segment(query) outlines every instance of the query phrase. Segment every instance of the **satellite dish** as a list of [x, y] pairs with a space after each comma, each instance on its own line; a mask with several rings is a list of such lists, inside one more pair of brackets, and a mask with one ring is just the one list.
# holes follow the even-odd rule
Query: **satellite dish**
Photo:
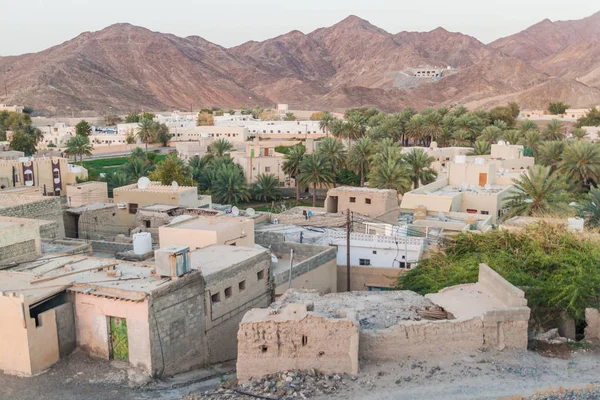
[[250, 208], [246, 209], [246, 214], [251, 217], [255, 215], [256, 213], [256, 212], [253, 208]]
[[172, 181], [171, 185], [173, 189], [177, 189], [179, 188], [179, 184], [175, 181]]
[[141, 190], [147, 189], [151, 182], [147, 177], [142, 177], [140, 178], [139, 178], [137, 183], [138, 189], [143, 189]]
[[235, 207], [232, 207], [231, 211], [234, 216], [238, 216], [240, 215], [240, 211], [238, 207], [234, 206]]

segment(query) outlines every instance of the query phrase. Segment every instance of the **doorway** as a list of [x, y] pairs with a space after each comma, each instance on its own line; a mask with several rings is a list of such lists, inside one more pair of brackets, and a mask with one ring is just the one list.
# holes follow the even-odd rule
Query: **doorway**
[[110, 341], [110, 359], [125, 361], [129, 361], [128, 347], [128, 343], [127, 322], [125, 318], [109, 317]]

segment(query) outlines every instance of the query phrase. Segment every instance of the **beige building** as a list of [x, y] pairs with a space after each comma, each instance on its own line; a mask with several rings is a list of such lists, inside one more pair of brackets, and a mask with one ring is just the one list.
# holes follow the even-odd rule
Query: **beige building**
[[441, 175], [437, 181], [404, 194], [401, 204], [401, 209], [412, 210], [422, 210], [438, 212], [457, 212], [490, 215], [494, 224], [504, 211], [503, 202], [512, 189], [514, 179], [518, 178], [520, 172], [514, 173], [505, 170], [499, 171], [495, 162], [491, 161], [486, 163], [484, 159], [477, 160], [473, 163], [468, 163], [463, 159], [457, 159], [458, 162], [448, 164], [447, 175]]
[[159, 228], [159, 239], [160, 247], [171, 246], [186, 246], [193, 250], [206, 247], [212, 245], [225, 245], [247, 247], [253, 247], [255, 243], [254, 240], [254, 221], [251, 219], [226, 216], [219, 217], [201, 216], [196, 217], [190, 216], [182, 216], [180, 221], [174, 220], [168, 225]]
[[416, 149], [421, 149], [431, 157], [435, 158], [435, 161], [431, 165], [432, 169], [438, 172], [443, 171], [448, 163], [455, 159], [456, 156], [466, 155], [473, 150], [471, 147], [438, 147], [437, 142], [431, 142], [430, 147], [402, 147], [402, 154], [407, 154]]
[[471, 156], [467, 157], [467, 162], [475, 163], [477, 159], [482, 159], [486, 162], [494, 162], [498, 171], [523, 171], [535, 165], [535, 157], [524, 156], [524, 146], [520, 145], [509, 144], [501, 140], [498, 144], [491, 144], [491, 154], [486, 156]]
[[0, 217], [0, 267], [8, 265], [15, 262], [29, 261], [36, 258], [41, 255], [40, 221], [29, 219], [5, 217]]
[[[364, 360], [367, 365], [430, 357], [435, 355], [468, 353], [484, 349], [525, 351], [528, 341], [528, 323], [530, 312], [523, 291], [513, 286], [485, 264], [480, 264], [478, 283], [454, 286], [423, 297], [411, 291], [361, 292], [321, 295], [315, 291], [289, 290], [267, 309], [253, 309], [245, 315], [238, 332], [237, 376], [240, 381], [293, 369], [312, 368], [329, 373], [358, 373], [358, 359]], [[423, 317], [431, 311], [440, 313], [439, 319], [431, 320]]]
[[349, 208], [351, 212], [385, 220], [389, 222], [395, 222], [400, 213], [399, 208], [398, 193], [394, 190], [343, 186], [335, 188], [329, 190], [325, 202], [325, 208], [328, 213], [346, 212]]
[[158, 203], [166, 205], [171, 205], [191, 207], [197, 207], [201, 205], [199, 199], [196, 187], [191, 187], [183, 186], [175, 187], [168, 185], [162, 185], [158, 182], [151, 182], [147, 187], [143, 188], [139, 187], [137, 183], [113, 189], [113, 193], [114, 203], [117, 204], [120, 225], [133, 227], [138, 208]]
[[67, 203], [69, 207], [79, 207], [95, 203], [109, 203], [107, 182], [91, 181], [86, 182], [73, 185], [66, 185], [66, 191]]
[[118, 234], [129, 234], [129, 228], [121, 225], [117, 214], [118, 210], [117, 206], [112, 203], [90, 203], [83, 206], [65, 209], [64, 216], [65, 233], [67, 237], [89, 240], [98, 240], [113, 241]]
[[8, 150], [6, 151], [0, 151], [0, 160], [14, 160], [12, 161], [18, 160], [24, 157], [24, 153], [19, 151]]
[[234, 162], [238, 164], [242, 167], [245, 176], [248, 183], [254, 183], [260, 174], [271, 174], [276, 176], [281, 186], [291, 187], [295, 184], [293, 179], [285, 174], [283, 170], [284, 154], [278, 153], [275, 150], [276, 145], [274, 143], [270, 144], [264, 144], [256, 142], [248, 143], [244, 152], [231, 152], [230, 155]]
[[5, 104], [0, 104], [0, 112], [5, 111], [9, 112], [13, 112], [22, 113], [24, 107], [22, 106], [14, 105], [10, 106]]
[[66, 158], [53, 157], [49, 158], [24, 157], [17, 160], [0, 160], [0, 191], [8, 188], [17, 187], [38, 187], [47, 194], [66, 195], [66, 185], [77, 184], [77, 178], [83, 179], [87, 178], [87, 171], [84, 167], [70, 165]]

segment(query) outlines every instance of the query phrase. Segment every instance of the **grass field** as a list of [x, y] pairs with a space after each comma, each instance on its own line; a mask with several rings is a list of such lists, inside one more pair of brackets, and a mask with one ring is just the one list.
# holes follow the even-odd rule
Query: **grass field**
[[[127, 157], [116, 157], [112, 158], [105, 158], [101, 159], [87, 160], [83, 161], [83, 166], [93, 175], [101, 173], [110, 174], [118, 171], [119, 167], [127, 162], [130, 159]], [[166, 155], [158, 155], [156, 158], [156, 162], [159, 162], [165, 159]]]

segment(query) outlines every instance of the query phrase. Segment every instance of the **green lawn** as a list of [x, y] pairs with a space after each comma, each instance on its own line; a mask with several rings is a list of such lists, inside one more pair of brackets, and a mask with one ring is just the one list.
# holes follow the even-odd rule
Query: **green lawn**
[[[124, 164], [128, 161], [129, 157], [115, 157], [113, 158], [105, 158], [101, 159], [87, 160], [83, 161], [83, 165], [85, 168], [104, 169], [108, 167], [117, 167]], [[165, 159], [167, 155], [158, 155], [155, 161], [159, 162]]]

